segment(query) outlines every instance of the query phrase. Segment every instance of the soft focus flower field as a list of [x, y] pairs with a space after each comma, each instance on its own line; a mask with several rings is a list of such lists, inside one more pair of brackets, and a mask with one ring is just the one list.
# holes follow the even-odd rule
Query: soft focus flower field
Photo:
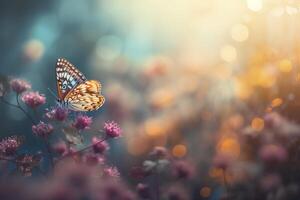
[[[300, 199], [300, 29], [300, 2], [296, 0], [199, 0], [175, 1], [149, 0], [123, 0], [54, 1], [44, 2], [33, 0], [24, 1], [14, 0], [0, 5], [1, 25], [0, 88], [0, 199], [7, 200], [143, 200], [296, 200]], [[68, 59], [90, 80], [99, 80], [102, 85], [102, 94], [105, 98], [105, 103], [99, 110], [91, 112], [75, 112], [59, 105], [49, 90], [56, 92], [55, 62], [62, 57]]]

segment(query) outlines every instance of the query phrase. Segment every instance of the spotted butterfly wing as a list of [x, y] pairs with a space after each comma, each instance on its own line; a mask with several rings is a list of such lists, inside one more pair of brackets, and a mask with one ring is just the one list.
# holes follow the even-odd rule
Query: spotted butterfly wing
[[56, 73], [57, 85], [58, 97], [60, 101], [63, 101], [66, 95], [78, 85], [86, 81], [86, 79], [84, 75], [77, 69], [76, 69], [74, 65], [67, 61], [67, 60], [61, 58], [57, 60], [56, 67]]
[[105, 98], [100, 94], [101, 89], [101, 85], [98, 81], [94, 80], [89, 80], [85, 82], [81, 84], [80, 84], [67, 94], [66, 98], [65, 98], [69, 105], [70, 109], [78, 111], [91, 111], [99, 109], [104, 103], [105, 102]]
[[57, 86], [58, 92], [58, 96], [60, 101], [69, 108], [75, 111], [91, 111], [99, 109], [104, 103], [105, 99], [101, 94], [101, 85], [99, 81], [93, 80], [86, 80], [83, 74], [70, 63], [64, 59], [58, 59], [56, 67]]

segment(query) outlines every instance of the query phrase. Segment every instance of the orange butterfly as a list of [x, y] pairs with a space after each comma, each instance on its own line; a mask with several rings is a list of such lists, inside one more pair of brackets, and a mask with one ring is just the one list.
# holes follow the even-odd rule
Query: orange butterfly
[[101, 94], [101, 85], [99, 81], [93, 80], [87, 80], [85, 77], [76, 67], [66, 60], [62, 58], [59, 58], [56, 64], [56, 74], [57, 84], [58, 100], [60, 104], [72, 110], [77, 111], [91, 111], [99, 109], [105, 102], [105, 98]]

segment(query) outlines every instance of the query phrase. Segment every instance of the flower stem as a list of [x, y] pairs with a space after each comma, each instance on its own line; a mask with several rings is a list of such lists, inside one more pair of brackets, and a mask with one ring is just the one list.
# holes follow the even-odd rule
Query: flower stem
[[227, 193], [229, 192], [228, 184], [226, 176], [226, 170], [224, 169], [222, 170], [223, 174], [223, 180], [225, 188]]
[[24, 108], [23, 109], [19, 102], [19, 94], [16, 95], [17, 107], [31, 120], [32, 124], [35, 124], [35, 122], [31, 116], [26, 112]]
[[70, 156], [80, 153], [89, 149], [93, 147], [93, 146], [103, 142], [109, 138], [106, 137], [101, 140], [93, 144], [87, 146], [82, 149], [79, 150], [74, 152], [68, 153], [65, 155], [57, 159], [56, 162], [58, 162]]
[[54, 165], [53, 156], [50, 144], [48, 140], [46, 139], [45, 138], [45, 142], [48, 155], [50, 163], [52, 169], [54, 169]]

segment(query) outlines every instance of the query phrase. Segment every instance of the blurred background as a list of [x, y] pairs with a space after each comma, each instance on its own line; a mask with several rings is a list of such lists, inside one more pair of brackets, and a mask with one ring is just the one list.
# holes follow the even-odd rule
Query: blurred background
[[[56, 91], [54, 70], [56, 59], [62, 57], [67, 59], [81, 70], [87, 78], [101, 81], [106, 102], [102, 109], [91, 114], [98, 121], [111, 120], [121, 123], [125, 135], [121, 141], [113, 142], [109, 155], [115, 164], [126, 177], [131, 166], [140, 162], [143, 156], [148, 154], [152, 147], [157, 145], [167, 147], [173, 156], [179, 158], [186, 157], [196, 163], [199, 169], [191, 190], [194, 199], [217, 199], [221, 189], [217, 186], [219, 173], [211, 164], [216, 155], [225, 154], [236, 160], [246, 161], [251, 172], [256, 170], [256, 153], [252, 150], [258, 147], [243, 140], [245, 136], [257, 137], [266, 131], [266, 114], [275, 114], [286, 119], [297, 127], [299, 120], [299, 87], [300, 75], [299, 71], [300, 51], [300, 2], [296, 0], [177, 0], [170, 1], [158, 0], [80, 0], [76, 1], [66, 0], [43, 1], [33, 0], [13, 0], [0, 2], [0, 42], [0, 73], [12, 77], [24, 78], [32, 83], [34, 89], [46, 94], [48, 107], [55, 105], [55, 100], [47, 90], [48, 87]], [[0, 105], [1, 137], [17, 133], [24, 134], [24, 130], [30, 130], [30, 126], [23, 115], [13, 108]], [[239, 164], [241, 173], [235, 176], [228, 174], [229, 182], [245, 181], [247, 176]], [[279, 144], [270, 134], [267, 139], [258, 139], [261, 141]], [[29, 142], [27, 146], [28, 150], [38, 148]]]

